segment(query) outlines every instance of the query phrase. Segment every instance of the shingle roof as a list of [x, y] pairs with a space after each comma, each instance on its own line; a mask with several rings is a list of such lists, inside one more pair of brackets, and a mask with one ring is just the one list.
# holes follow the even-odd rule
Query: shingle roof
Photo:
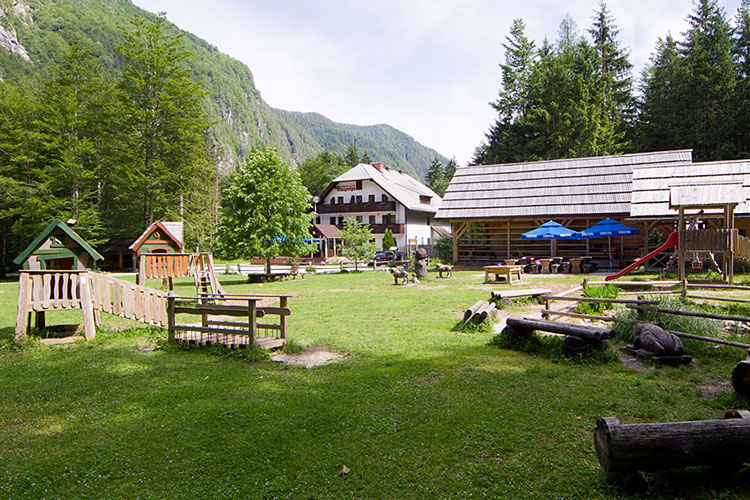
[[[400, 171], [384, 167], [380, 170], [369, 164], [360, 163], [333, 180], [332, 184], [340, 182], [348, 182], [360, 180], [371, 180], [377, 184], [400, 203], [413, 211], [436, 213], [442, 199], [429, 188], [407, 174]], [[429, 205], [421, 203], [420, 196], [427, 196], [432, 199]]]
[[656, 166], [665, 167], [690, 164], [692, 160], [692, 149], [670, 151], [505, 164], [467, 166], [458, 168], [443, 199], [436, 217], [446, 219], [507, 217], [551, 217], [567, 215], [597, 215], [630, 213], [630, 207], [633, 169], [642, 166]]
[[[129, 249], [135, 252], [137, 252], [155, 228], [159, 228], [163, 231], [165, 236], [176, 242], [182, 250], [183, 244], [182, 238], [183, 234], [183, 222], [169, 222], [155, 221], [130, 245]], [[178, 232], [179, 236], [171, 231], [173, 229]]]
[[633, 171], [633, 188], [631, 212], [632, 217], [671, 217], [677, 214], [677, 210], [670, 207], [670, 187], [675, 186], [695, 185], [701, 186], [741, 184], [744, 197], [744, 201], [738, 204], [735, 210], [735, 214], [750, 215], [750, 160], [738, 160], [700, 163], [685, 165], [639, 167]]
[[35, 250], [36, 250], [51, 236], [57, 232], [61, 232], [69, 237], [91, 256], [94, 261], [102, 260], [104, 257], [100, 254], [68, 226], [58, 219], [53, 219], [46, 227], [13, 262], [19, 266], [23, 264]]

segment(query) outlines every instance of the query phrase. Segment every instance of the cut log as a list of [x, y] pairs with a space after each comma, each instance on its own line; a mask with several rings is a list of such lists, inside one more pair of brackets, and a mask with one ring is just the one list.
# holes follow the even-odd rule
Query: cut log
[[750, 360], [745, 360], [740, 362], [733, 368], [731, 377], [732, 379], [732, 384], [736, 392], [742, 396], [750, 399]]
[[463, 321], [466, 322], [472, 317], [483, 304], [484, 302], [480, 300], [475, 303], [475, 304], [465, 311], [463, 318]]
[[594, 432], [594, 445], [599, 462], [604, 472], [629, 472], [659, 470], [699, 465], [724, 464], [740, 464], [750, 460], [750, 411], [731, 411], [726, 414], [724, 420], [621, 425], [617, 417], [598, 418]]
[[515, 328], [530, 330], [537, 330], [579, 337], [595, 343], [599, 343], [607, 338], [611, 337], [611, 330], [608, 329], [550, 321], [529, 319], [507, 318], [507, 324]]
[[496, 301], [507, 298], [509, 299], [514, 298], [527, 297], [540, 296], [545, 295], [551, 293], [551, 290], [547, 289], [526, 289], [524, 290], [513, 290], [505, 291], [491, 292], [491, 300]]

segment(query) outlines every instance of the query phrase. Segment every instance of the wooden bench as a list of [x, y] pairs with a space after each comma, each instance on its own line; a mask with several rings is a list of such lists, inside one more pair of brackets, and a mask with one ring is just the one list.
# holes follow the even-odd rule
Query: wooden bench
[[489, 278], [490, 274], [495, 274], [495, 281], [498, 281], [502, 275], [506, 282], [510, 284], [522, 282], [521, 274], [522, 266], [518, 265], [498, 265], [494, 266], [484, 266], [485, 276], [484, 283], [490, 283]]

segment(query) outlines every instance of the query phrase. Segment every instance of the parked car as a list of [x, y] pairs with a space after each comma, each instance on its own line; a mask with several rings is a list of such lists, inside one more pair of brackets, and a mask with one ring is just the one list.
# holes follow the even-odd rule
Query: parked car
[[387, 251], [381, 251], [376, 253], [374, 259], [375, 263], [381, 263], [398, 260], [399, 256], [398, 252], [394, 252], [389, 250]]

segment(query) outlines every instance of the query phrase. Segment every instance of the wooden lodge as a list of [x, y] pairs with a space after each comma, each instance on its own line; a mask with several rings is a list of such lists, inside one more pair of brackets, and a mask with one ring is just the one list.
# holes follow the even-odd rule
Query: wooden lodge
[[[466, 166], [458, 168], [443, 199], [436, 218], [450, 221], [452, 225], [454, 262], [463, 265], [477, 266], [523, 256], [550, 257], [550, 240], [521, 240], [521, 234], [530, 231], [551, 219], [576, 232], [588, 228], [606, 217], [641, 230], [639, 235], [612, 239], [612, 249], [616, 264], [623, 265], [644, 254], [657, 243], [655, 231], [663, 238], [676, 229], [678, 210], [670, 206], [670, 188], [675, 185], [690, 183], [750, 182], [750, 161], [692, 163], [692, 150], [671, 151], [507, 164]], [[552, 253], [556, 256], [574, 257], [587, 255], [603, 262], [607, 259], [608, 239], [553, 240]], [[745, 235], [750, 229], [750, 205], [746, 201], [738, 204], [734, 213], [737, 217], [736, 227]], [[717, 226], [724, 224], [719, 214], [701, 213], [699, 224]], [[746, 199], [750, 199], [750, 188], [744, 186]]]

